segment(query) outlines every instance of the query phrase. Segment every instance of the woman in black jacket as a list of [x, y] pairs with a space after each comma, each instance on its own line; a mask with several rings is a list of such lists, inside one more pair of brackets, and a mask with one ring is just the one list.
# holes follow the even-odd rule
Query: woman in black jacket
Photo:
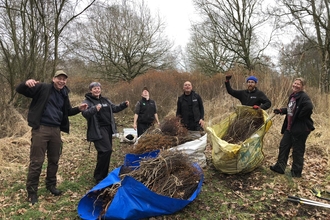
[[92, 82], [89, 87], [90, 92], [85, 95], [84, 103], [88, 103], [88, 108], [81, 114], [86, 118], [87, 122], [87, 141], [93, 142], [95, 147], [97, 151], [97, 163], [94, 172], [94, 178], [97, 184], [99, 182], [107, 176], [109, 168], [112, 151], [112, 135], [117, 133], [115, 121], [113, 113], [116, 113], [121, 111], [129, 106], [129, 101], [125, 101], [118, 105], [113, 104], [110, 100], [102, 96], [101, 95], [101, 84], [97, 82]]
[[313, 111], [313, 105], [311, 100], [307, 94], [303, 91], [305, 84], [305, 80], [302, 78], [296, 78], [292, 85], [292, 89], [293, 93], [289, 96], [287, 108], [274, 109], [274, 113], [277, 114], [286, 115], [282, 127], [281, 132], [283, 136], [280, 143], [279, 150], [278, 158], [276, 164], [269, 167], [273, 171], [282, 174], [284, 174], [287, 163], [291, 147], [292, 149], [292, 153], [293, 161], [291, 169], [291, 177], [301, 177], [302, 171], [303, 170], [304, 156], [307, 138], [311, 131], [315, 129], [313, 125], [313, 121], [311, 118]]

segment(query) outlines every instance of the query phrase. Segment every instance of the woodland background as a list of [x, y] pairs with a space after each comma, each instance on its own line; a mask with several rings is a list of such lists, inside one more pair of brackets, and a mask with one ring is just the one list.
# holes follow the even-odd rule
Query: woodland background
[[[272, 102], [272, 107], [267, 111], [271, 115], [274, 108], [285, 106], [294, 77], [304, 77], [308, 82], [306, 90], [315, 105], [313, 117], [316, 129], [308, 138], [303, 179], [293, 179], [287, 175], [276, 175], [268, 169], [276, 160], [280, 136], [280, 127], [284, 117], [276, 116], [272, 119], [273, 125], [264, 138], [264, 149], [265, 159], [261, 167], [249, 174], [241, 175], [227, 175], [219, 173], [212, 165], [211, 152], [212, 146], [208, 145], [206, 151], [208, 165], [205, 169], [205, 180], [202, 192], [196, 200], [184, 210], [171, 216], [156, 217], [162, 219], [282, 219], [290, 218], [323, 219], [330, 218], [328, 209], [292, 204], [285, 201], [288, 194], [315, 199], [310, 189], [316, 185], [329, 191], [329, 98], [330, 9], [328, 0], [315, 1], [311, 0], [298, 1], [278, 0], [276, 6], [266, 8], [263, 0], [193, 0], [202, 21], [193, 24], [189, 43], [183, 48], [173, 48], [173, 43], [164, 33], [165, 23], [159, 16], [151, 14], [147, 6], [139, 1], [71, 1], [1, 0], [0, 5], [0, 83], [0, 139], [0, 217], [4, 219], [77, 219], [76, 207], [79, 200], [93, 185], [91, 174], [95, 163], [95, 150], [88, 154], [88, 144], [85, 139], [86, 125], [85, 119], [79, 114], [70, 118], [71, 124], [71, 134], [62, 134], [65, 145], [59, 172], [59, 187], [67, 192], [59, 198], [48, 195], [41, 182], [39, 205], [31, 207], [26, 201], [25, 183], [30, 141], [30, 129], [27, 125], [26, 118], [29, 100], [14, 91], [17, 84], [31, 78], [50, 83], [56, 69], [63, 69], [69, 74], [68, 85], [71, 90], [70, 97], [73, 105], [78, 105], [83, 99], [91, 81], [101, 81], [104, 96], [109, 97], [115, 104], [128, 99], [131, 107], [116, 115], [118, 129], [132, 126], [134, 105], [140, 98], [141, 90], [145, 85], [150, 89], [151, 97], [157, 103], [160, 119], [175, 113], [177, 97], [182, 93], [183, 81], [192, 81], [194, 90], [202, 96], [205, 108], [207, 126], [211, 126], [235, 110], [238, 101], [227, 94], [224, 87], [224, 75], [233, 74], [232, 87], [238, 89], [244, 89], [246, 76], [255, 74], [259, 79], [258, 88], [265, 92]], [[112, 157], [111, 168], [121, 165], [125, 149], [131, 147], [114, 139], [115, 152]], [[277, 48], [279, 60], [274, 60], [264, 52], [269, 45]], [[261, 34], [260, 30], [266, 27], [271, 29], [269, 37]], [[288, 37], [288, 30], [290, 42], [284, 45], [280, 39]]]

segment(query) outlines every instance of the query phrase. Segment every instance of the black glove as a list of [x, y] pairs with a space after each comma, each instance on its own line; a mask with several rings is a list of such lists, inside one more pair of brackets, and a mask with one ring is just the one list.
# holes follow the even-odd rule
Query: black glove
[[274, 114], [281, 114], [282, 112], [282, 110], [280, 109], [275, 109], [273, 110]]
[[232, 75], [226, 75], [226, 81], [229, 81], [232, 77]]

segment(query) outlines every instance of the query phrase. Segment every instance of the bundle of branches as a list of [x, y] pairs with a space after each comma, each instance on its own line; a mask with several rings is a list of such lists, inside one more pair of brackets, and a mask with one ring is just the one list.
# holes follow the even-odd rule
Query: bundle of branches
[[245, 111], [240, 112], [234, 120], [230, 123], [226, 133], [222, 138], [224, 140], [228, 142], [229, 143], [238, 144], [242, 142], [243, 142], [254, 133], [264, 124], [264, 120], [263, 113], [261, 110], [256, 110], [255, 112]]
[[[198, 186], [200, 179], [201, 172], [190, 162], [187, 156], [180, 152], [172, 151], [163, 151], [155, 158], [145, 158], [140, 161], [140, 166], [136, 169], [131, 169], [123, 166], [120, 172], [120, 178], [123, 179], [127, 176], [131, 176], [138, 181], [143, 184], [155, 193], [172, 198], [183, 199], [189, 199]], [[102, 206], [101, 216], [105, 214], [113, 199], [120, 185], [121, 184], [114, 184], [99, 191], [94, 194], [96, 197], [94, 204]]]
[[138, 141], [136, 145], [131, 149], [128, 150], [129, 153], [136, 154], [140, 154], [153, 151], [156, 150], [165, 150], [179, 145], [192, 140], [192, 137], [188, 136], [173, 136], [161, 134], [144, 134]]
[[186, 136], [188, 133], [188, 129], [181, 124], [181, 119], [178, 117], [171, 116], [166, 118], [165, 118], [161, 124], [160, 127], [161, 130], [164, 134], [172, 136]]
[[188, 131], [180, 122], [180, 118], [171, 116], [173, 117], [166, 117], [158, 129], [153, 126], [146, 131], [138, 140], [137, 144], [132, 149], [128, 150], [128, 153], [136, 154], [140, 154], [157, 150], [163, 150], [171, 148], [189, 141], [193, 140], [193, 137], [187, 135]]

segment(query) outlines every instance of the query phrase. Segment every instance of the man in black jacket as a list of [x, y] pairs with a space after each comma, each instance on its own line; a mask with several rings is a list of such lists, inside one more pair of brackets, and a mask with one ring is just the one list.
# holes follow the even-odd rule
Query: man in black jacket
[[184, 93], [179, 97], [178, 96], [177, 107], [176, 116], [181, 118], [182, 123], [184, 124], [193, 136], [201, 137], [200, 136], [200, 130], [205, 127], [204, 126], [204, 108], [202, 100], [200, 96], [194, 91], [191, 89], [193, 88], [191, 82], [187, 81], [183, 84], [183, 89]]
[[69, 90], [66, 86], [67, 79], [67, 75], [64, 71], [60, 70], [55, 73], [52, 83], [41, 83], [33, 79], [30, 79], [18, 85], [16, 91], [21, 94], [32, 99], [29, 109], [28, 116], [28, 125], [32, 127], [32, 134], [30, 154], [30, 160], [26, 185], [26, 187], [28, 194], [28, 201], [32, 203], [32, 205], [38, 202], [38, 191], [39, 179], [46, 153], [48, 161], [46, 177], [46, 187], [53, 195], [57, 196], [61, 195], [62, 192], [56, 188], [58, 164], [62, 148], [61, 131], [69, 133], [69, 121], [68, 116], [76, 115], [81, 111], [87, 108], [87, 104], [80, 104], [80, 106], [72, 108], [68, 96]]
[[271, 106], [271, 102], [267, 97], [262, 91], [258, 90], [256, 86], [258, 82], [258, 79], [254, 76], [249, 76], [246, 81], [247, 86], [247, 90], [235, 90], [231, 88], [230, 82], [229, 82], [232, 77], [231, 75], [227, 75], [226, 78], [225, 84], [227, 92], [232, 96], [236, 98], [240, 101], [242, 105], [251, 106], [255, 109], [259, 109], [260, 108], [264, 110], [268, 110]]

